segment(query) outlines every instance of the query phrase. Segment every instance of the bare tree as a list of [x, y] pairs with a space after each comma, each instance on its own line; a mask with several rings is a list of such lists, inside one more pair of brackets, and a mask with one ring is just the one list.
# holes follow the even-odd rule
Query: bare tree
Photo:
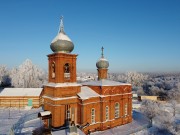
[[179, 101], [180, 99], [179, 100], [180, 94], [180, 89], [178, 88], [174, 88], [176, 89], [169, 90], [168, 93], [168, 97], [170, 100], [174, 100]]
[[160, 104], [154, 101], [150, 100], [144, 100], [142, 103], [141, 108], [140, 109], [143, 114], [147, 116], [150, 120], [150, 123], [152, 127], [153, 119], [159, 112], [159, 110]]
[[146, 75], [141, 74], [141, 73], [134, 72], [130, 71], [132, 72], [127, 72], [126, 75], [126, 79], [128, 83], [132, 84], [134, 90], [137, 90], [138, 87], [142, 87], [144, 81], [147, 80], [148, 76]]
[[173, 113], [172, 111], [174, 118], [176, 114], [177, 105], [177, 101], [175, 100], [171, 100], [170, 102], [172, 109]]
[[2, 65], [0, 65], [0, 85], [4, 85], [2, 86], [6, 85], [9, 85], [10, 84], [9, 71], [6, 66]]
[[137, 89], [137, 94], [140, 95], [145, 95], [145, 93], [142, 87], [139, 87], [138, 91]]
[[42, 85], [45, 80], [45, 74], [43, 70], [39, 68], [30, 61], [32, 60], [27, 59], [23, 64], [18, 67], [20, 68], [15, 68], [11, 70], [12, 85], [15, 87], [21, 87], [25, 88], [34, 87], [42, 87]]
[[149, 88], [149, 92], [151, 95], [158, 96], [165, 91], [163, 91], [163, 90], [156, 86], [153, 86]]
[[157, 116], [156, 125], [158, 128], [158, 133], [163, 133], [161, 134], [165, 133], [172, 134], [176, 134], [175, 128], [174, 125], [174, 119], [170, 113], [166, 111], [161, 111], [160, 115]]

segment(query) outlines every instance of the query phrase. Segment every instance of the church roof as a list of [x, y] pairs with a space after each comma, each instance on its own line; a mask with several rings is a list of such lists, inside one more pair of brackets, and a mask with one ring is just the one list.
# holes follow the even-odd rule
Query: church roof
[[81, 84], [75, 83], [53, 83], [49, 82], [51, 83], [44, 84], [44, 86], [55, 87], [63, 87], [76, 86], [81, 86]]
[[123, 83], [109, 80], [105, 79], [100, 79], [102, 80], [92, 81], [82, 83], [82, 85], [96, 86], [114, 86], [127, 85], [132, 85], [128, 83]]
[[41, 92], [42, 92], [43, 88], [5, 88], [0, 92], [0, 96], [40, 96]]
[[81, 92], [77, 94], [82, 100], [88, 99], [94, 97], [99, 97], [100, 95], [90, 88], [86, 86], [82, 86], [81, 88]]

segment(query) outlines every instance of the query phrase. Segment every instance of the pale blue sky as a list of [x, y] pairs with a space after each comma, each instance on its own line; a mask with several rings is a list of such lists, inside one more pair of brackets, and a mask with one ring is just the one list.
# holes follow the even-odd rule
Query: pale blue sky
[[59, 28], [60, 15], [64, 15], [64, 25], [66, 34], [71, 38], [75, 46], [73, 53], [79, 54], [77, 61], [77, 67], [78, 71], [85, 71], [96, 72], [96, 67], [95, 65], [101, 54], [101, 47], [104, 46], [104, 55], [110, 62], [109, 72], [140, 71], [145, 72], [143, 71], [151, 72], [156, 71], [160, 72], [175, 71], [180, 71], [180, 0], [15, 0], [1, 0], [0, 5], [0, 64], [6, 65], [11, 68], [20, 64], [27, 58], [31, 59], [33, 63], [37, 64], [40, 67], [47, 69], [47, 55], [51, 53], [50, 44], [57, 33]]

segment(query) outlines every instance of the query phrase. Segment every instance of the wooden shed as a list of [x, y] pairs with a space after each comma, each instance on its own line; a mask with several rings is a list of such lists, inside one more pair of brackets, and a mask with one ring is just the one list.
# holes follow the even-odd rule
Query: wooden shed
[[43, 88], [4, 88], [0, 93], [0, 107], [18, 107], [18, 108], [20, 107], [31, 106], [35, 108], [40, 107], [42, 104], [42, 100], [41, 95], [42, 97]]

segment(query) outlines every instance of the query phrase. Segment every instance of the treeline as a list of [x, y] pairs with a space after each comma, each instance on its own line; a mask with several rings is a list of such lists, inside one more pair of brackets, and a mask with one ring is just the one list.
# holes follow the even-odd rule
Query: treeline
[[146, 73], [130, 72], [126, 72], [128, 73], [116, 74], [109, 74], [109, 79], [116, 81], [124, 82], [127, 83], [131, 83], [133, 87], [133, 91], [140, 95], [145, 95], [162, 96], [170, 99], [174, 98], [178, 99], [178, 96], [180, 96], [180, 73]]
[[[109, 73], [108, 75], [108, 79], [121, 82], [128, 83], [132, 84], [132, 87], [133, 91], [140, 95], [150, 95], [161, 96], [165, 96], [169, 98], [176, 98], [177, 93], [180, 93], [180, 73], [140, 73], [133, 71], [129, 71], [131, 72], [122, 73], [116, 74], [118, 73]], [[42, 87], [43, 84], [47, 82], [47, 72], [43, 70], [37, 66], [33, 64], [31, 60], [27, 59], [18, 67], [13, 68], [9, 70], [6, 66], [0, 65], [0, 86], [3, 87], [16, 87], [27, 88], [38, 87]], [[83, 78], [88, 76], [91, 78], [97, 79], [97, 74], [95, 73], [77, 73], [77, 77]]]

